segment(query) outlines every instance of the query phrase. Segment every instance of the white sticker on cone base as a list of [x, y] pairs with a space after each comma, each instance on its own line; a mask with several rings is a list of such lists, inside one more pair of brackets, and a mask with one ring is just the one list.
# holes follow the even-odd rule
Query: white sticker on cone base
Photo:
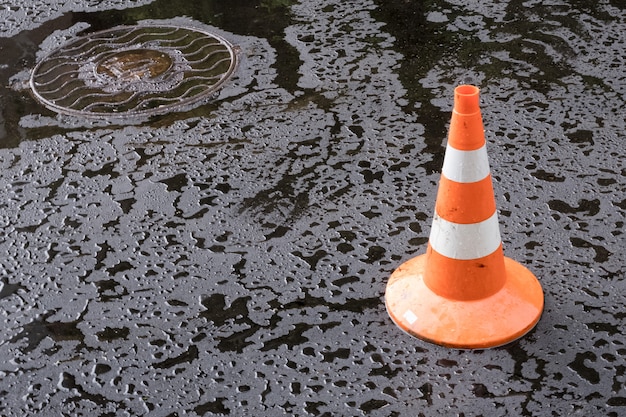
[[470, 224], [462, 224], [450, 222], [442, 218], [436, 213], [434, 217], [429, 240], [432, 249], [440, 254], [453, 259], [462, 260], [478, 259], [491, 254], [501, 245], [501, 239], [497, 215], [497, 211], [486, 220], [478, 223]]
[[417, 319], [417, 316], [410, 310], [408, 310], [404, 313], [403, 318], [410, 324], [408, 325], [412, 325]]
[[447, 178], [453, 181], [461, 183], [473, 183], [484, 179], [490, 174], [490, 170], [487, 153], [485, 145], [478, 149], [470, 151], [462, 151], [448, 145], [446, 149], [442, 170], [442, 174]]

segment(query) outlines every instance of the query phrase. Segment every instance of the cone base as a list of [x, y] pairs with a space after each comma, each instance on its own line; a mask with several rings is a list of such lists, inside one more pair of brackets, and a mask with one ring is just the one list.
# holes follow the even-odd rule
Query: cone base
[[402, 330], [415, 337], [444, 346], [465, 349], [475, 349], [495, 347], [509, 343], [525, 335], [537, 324], [543, 310], [544, 298], [541, 286], [536, 277], [525, 267], [512, 259], [505, 257], [506, 280], [503, 288], [495, 294], [483, 299], [468, 301], [450, 300], [437, 295], [426, 286], [423, 279], [426, 262], [426, 255], [422, 255], [409, 260], [398, 267], [390, 277], [386, 288], [385, 301], [387, 310], [391, 318]]

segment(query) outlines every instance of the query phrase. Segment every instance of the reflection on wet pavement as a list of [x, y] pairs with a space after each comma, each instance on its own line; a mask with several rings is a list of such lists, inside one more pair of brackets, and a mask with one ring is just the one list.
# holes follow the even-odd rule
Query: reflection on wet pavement
[[[233, 2], [230, 8], [209, 1], [200, 6], [161, 1], [114, 1], [55, 6], [41, 0], [3, 8], [2, 47], [32, 44], [20, 62], [0, 68], [4, 86], [12, 76], [19, 81], [45, 49], [90, 22], [94, 30], [145, 19], [191, 23], [216, 30], [241, 49], [242, 65], [216, 99], [197, 109], [124, 124], [96, 123], [58, 116], [39, 106], [25, 92], [6, 88], [1, 102], [5, 136], [0, 153], [0, 221], [2, 229], [0, 268], [0, 415], [104, 415], [135, 416], [284, 415], [622, 415], [626, 406], [623, 235], [626, 207], [624, 123], [626, 9], [615, 1], [560, 3], [504, 1], [472, 7], [455, 0], [407, 3], [402, 1]], [[546, 294], [546, 310], [535, 331], [506, 347], [481, 351], [448, 350], [413, 339], [399, 331], [387, 316], [382, 298], [389, 274], [403, 261], [423, 251], [428, 238], [454, 86], [467, 81], [479, 85], [505, 253], [529, 267], [539, 277]]]

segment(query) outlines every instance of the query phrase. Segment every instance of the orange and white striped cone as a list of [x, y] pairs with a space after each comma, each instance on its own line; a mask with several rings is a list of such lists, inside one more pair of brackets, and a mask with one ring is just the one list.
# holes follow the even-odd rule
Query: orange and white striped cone
[[535, 326], [541, 315], [544, 303], [543, 291], [536, 277], [526, 268], [517, 262], [504, 256], [479, 104], [479, 89], [469, 84], [455, 88], [454, 105], [431, 231], [426, 253], [409, 260], [398, 267], [389, 278], [385, 296], [387, 311], [394, 322], [410, 335], [444, 346], [459, 348], [485, 348], [499, 346], [520, 338]]

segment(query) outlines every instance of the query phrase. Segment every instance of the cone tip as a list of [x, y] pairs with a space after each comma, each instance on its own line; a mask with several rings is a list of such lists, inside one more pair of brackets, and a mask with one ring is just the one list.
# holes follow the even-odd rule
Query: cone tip
[[479, 88], [472, 85], [460, 85], [455, 88], [454, 101], [454, 111], [460, 114], [467, 114], [465, 115], [473, 114], [480, 111], [479, 104]]

